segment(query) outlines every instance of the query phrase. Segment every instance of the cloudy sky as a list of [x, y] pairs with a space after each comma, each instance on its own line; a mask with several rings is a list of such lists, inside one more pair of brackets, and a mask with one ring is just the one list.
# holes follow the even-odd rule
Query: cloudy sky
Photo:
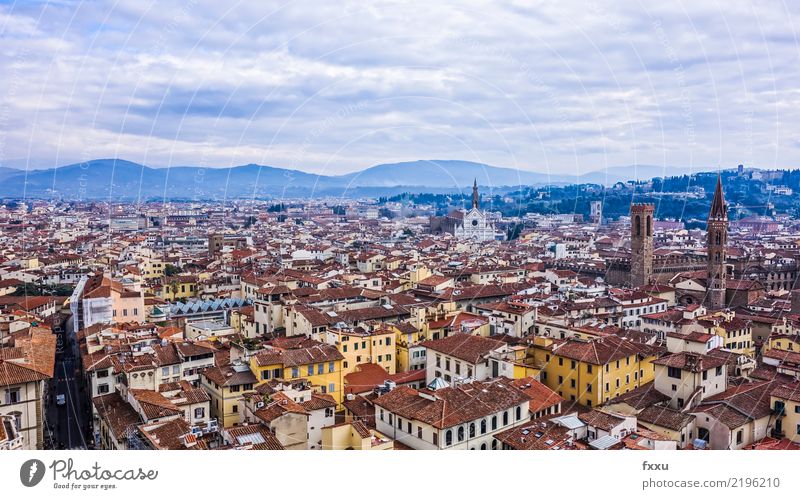
[[330, 174], [349, 172], [379, 163], [418, 159], [461, 159], [542, 172], [577, 173], [619, 165], [644, 164], [714, 169], [743, 163], [766, 168], [800, 166], [800, 8], [796, 2], [694, 1], [665, 2], [545, 1], [333, 1], [187, 1], [26, 1], [0, 3], [0, 164], [38, 168], [97, 158], [119, 157], [153, 166], [188, 165], [223, 166], [258, 163]]

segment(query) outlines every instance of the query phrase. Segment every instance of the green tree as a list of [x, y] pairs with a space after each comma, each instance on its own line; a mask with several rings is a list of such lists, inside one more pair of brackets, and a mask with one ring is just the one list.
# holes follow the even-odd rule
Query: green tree
[[167, 264], [166, 264], [164, 272], [166, 276], [170, 277], [178, 274], [182, 272], [182, 269], [179, 267], [169, 263]]

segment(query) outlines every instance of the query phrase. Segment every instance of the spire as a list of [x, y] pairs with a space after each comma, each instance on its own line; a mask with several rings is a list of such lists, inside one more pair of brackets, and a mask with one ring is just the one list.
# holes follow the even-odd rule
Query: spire
[[472, 200], [472, 208], [474, 209], [478, 209], [479, 207], [479, 196], [478, 192], [477, 179], [475, 178], [473, 187]]
[[725, 202], [722, 184], [721, 175], [718, 174], [718, 177], [709, 215], [709, 219], [718, 219], [727, 218], [727, 207]]

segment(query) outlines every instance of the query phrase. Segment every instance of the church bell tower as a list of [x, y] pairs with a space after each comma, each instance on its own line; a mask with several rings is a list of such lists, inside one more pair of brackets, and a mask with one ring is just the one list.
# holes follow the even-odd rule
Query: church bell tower
[[726, 307], [726, 249], [728, 230], [728, 212], [724, 197], [721, 178], [718, 174], [716, 187], [707, 223], [707, 252], [708, 264], [707, 296], [706, 301], [709, 309], [720, 309]]

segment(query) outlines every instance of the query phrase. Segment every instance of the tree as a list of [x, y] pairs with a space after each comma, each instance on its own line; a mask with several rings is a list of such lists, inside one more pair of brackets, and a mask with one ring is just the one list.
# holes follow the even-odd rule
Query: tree
[[26, 282], [22, 286], [18, 286], [14, 292], [9, 295], [11, 296], [41, 296], [43, 293], [39, 286], [32, 283]]
[[182, 272], [182, 269], [179, 267], [169, 263], [167, 264], [166, 264], [164, 272], [166, 276], [173, 276], [178, 274]]
[[514, 223], [508, 227], [506, 235], [508, 240], [510, 241], [518, 238], [524, 226], [522, 223]]

